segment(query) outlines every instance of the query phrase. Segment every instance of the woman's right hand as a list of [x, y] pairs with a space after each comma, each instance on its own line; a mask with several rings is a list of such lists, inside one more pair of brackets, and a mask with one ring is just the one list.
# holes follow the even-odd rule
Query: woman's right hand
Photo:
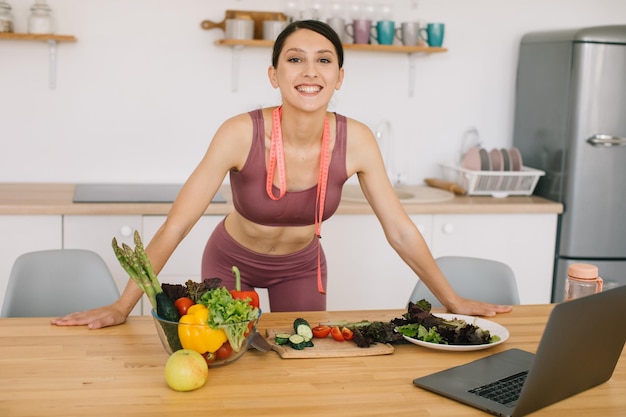
[[127, 315], [116, 303], [110, 305], [89, 310], [71, 313], [65, 316], [57, 318], [51, 320], [51, 324], [59, 326], [73, 326], [86, 325], [90, 329], [96, 329], [121, 324], [126, 321]]

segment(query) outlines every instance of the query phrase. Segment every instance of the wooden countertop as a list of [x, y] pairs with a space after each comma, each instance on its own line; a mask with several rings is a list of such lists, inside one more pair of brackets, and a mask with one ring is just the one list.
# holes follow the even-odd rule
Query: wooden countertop
[[[394, 354], [380, 356], [306, 359], [282, 359], [273, 351], [263, 353], [252, 349], [236, 362], [225, 367], [210, 369], [207, 385], [195, 391], [182, 393], [168, 389], [164, 377], [164, 367], [167, 356], [160, 343], [151, 316], [131, 317], [125, 325], [91, 331], [84, 327], [54, 327], [46, 318], [0, 319], [0, 415], [7, 417], [42, 416], [50, 417], [87, 416], [188, 416], [192, 415], [251, 416], [432, 416], [486, 416], [483, 412], [412, 386], [412, 379], [452, 366], [459, 365], [495, 352], [515, 347], [535, 352], [552, 305], [524, 305], [515, 307], [512, 313], [499, 315], [491, 320], [506, 326], [511, 335], [507, 342], [487, 350], [467, 352], [437, 351], [414, 345], [397, 345]], [[538, 411], [532, 416], [623, 416], [626, 409], [626, 352], [622, 353], [615, 372], [608, 382]], [[400, 310], [297, 313], [313, 323], [329, 320], [388, 320], [404, 313]], [[290, 326], [296, 313], [267, 313], [261, 317], [260, 329]]]
[[[73, 203], [75, 184], [17, 183], [0, 183], [0, 215], [23, 214], [58, 215], [165, 215], [169, 212], [171, 203]], [[563, 209], [562, 204], [534, 196], [512, 196], [504, 198], [497, 198], [478, 196], [462, 196], [444, 202], [417, 204], [404, 204], [406, 211], [410, 214], [482, 214], [549, 213], [560, 214]], [[230, 195], [230, 189], [226, 184], [221, 190], [228, 202], [220, 204], [211, 204], [205, 214], [214, 215], [225, 215], [233, 210]], [[337, 214], [371, 214], [372, 211], [368, 204], [343, 201], [338, 209]]]

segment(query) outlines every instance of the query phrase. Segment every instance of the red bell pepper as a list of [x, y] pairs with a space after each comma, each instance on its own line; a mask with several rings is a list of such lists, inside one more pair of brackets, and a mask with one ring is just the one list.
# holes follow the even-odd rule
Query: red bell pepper
[[241, 286], [240, 271], [236, 266], [232, 266], [232, 270], [235, 275], [236, 281], [236, 286], [235, 290], [231, 290], [230, 293], [234, 299], [238, 299], [247, 300], [249, 304], [256, 308], [260, 308], [260, 304], [259, 297], [257, 292], [253, 290], [249, 291], [242, 291]]

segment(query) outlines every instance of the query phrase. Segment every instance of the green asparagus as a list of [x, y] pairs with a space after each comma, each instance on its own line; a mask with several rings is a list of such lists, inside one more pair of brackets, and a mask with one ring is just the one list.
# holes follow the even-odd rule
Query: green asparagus
[[[147, 296], [153, 308], [156, 312], [158, 316], [172, 322], [178, 322], [180, 315], [172, 300], [164, 294], [161, 286], [146, 253], [138, 231], [134, 231], [134, 238], [135, 248], [134, 250], [124, 242], [120, 247], [115, 237], [112, 241], [113, 250], [120, 264], [130, 277], [142, 290]], [[180, 349], [181, 347], [177, 332], [177, 328], [163, 327], [169, 343], [173, 351]]]

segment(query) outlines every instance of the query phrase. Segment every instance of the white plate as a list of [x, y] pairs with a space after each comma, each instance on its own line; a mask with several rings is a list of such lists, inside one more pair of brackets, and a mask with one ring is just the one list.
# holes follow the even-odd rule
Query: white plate
[[435, 316], [440, 317], [447, 320], [454, 319], [464, 320], [465, 322], [489, 331], [492, 336], [495, 335], [500, 337], [499, 341], [492, 343], [477, 345], [449, 345], [426, 342], [403, 335], [404, 339], [414, 344], [425, 347], [437, 350], [452, 351], [471, 351], [491, 348], [500, 344], [507, 340], [509, 337], [509, 333], [506, 328], [494, 322], [478, 317], [454, 314], [442, 314], [436, 313]]

